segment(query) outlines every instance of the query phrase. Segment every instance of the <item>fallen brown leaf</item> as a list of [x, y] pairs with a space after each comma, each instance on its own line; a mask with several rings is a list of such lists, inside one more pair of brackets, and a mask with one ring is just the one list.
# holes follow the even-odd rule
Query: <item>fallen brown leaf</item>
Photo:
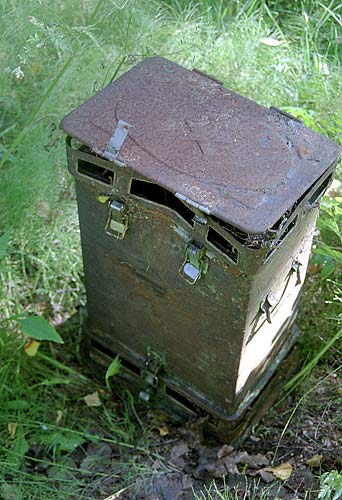
[[173, 465], [174, 465], [180, 469], [182, 469], [185, 467], [186, 463], [183, 457], [189, 450], [189, 448], [186, 442], [185, 441], [181, 441], [171, 449], [171, 454], [170, 459]]
[[189, 452], [189, 448], [186, 442], [185, 441], [181, 441], [181, 442], [172, 447], [171, 452], [171, 461], [173, 461], [178, 458]]
[[323, 455], [321, 454], [314, 454], [310, 459], [306, 460], [306, 464], [313, 468], [319, 468], [323, 461]]
[[49, 203], [47, 202], [40, 202], [38, 203], [37, 204], [37, 213], [38, 217], [42, 218], [46, 223], [50, 223], [51, 221], [51, 208]]
[[39, 348], [40, 344], [41, 343], [37, 341], [32, 339], [27, 342], [24, 347], [24, 350], [27, 355], [32, 357], [35, 356]]
[[101, 401], [99, 397], [98, 391], [96, 391], [92, 393], [87, 395], [83, 398], [88, 407], [98, 407], [102, 405]]
[[224, 444], [218, 451], [217, 454], [217, 458], [220, 459], [228, 455], [233, 451], [234, 451], [234, 447], [229, 445]]
[[293, 470], [292, 465], [289, 463], [284, 463], [280, 465], [279, 466], [267, 469], [263, 469], [270, 472], [277, 478], [284, 481], [288, 479], [291, 475]]
[[18, 425], [18, 423], [14, 422], [9, 422], [8, 425], [9, 438], [12, 440], [14, 440], [16, 433]]
[[157, 427], [157, 428], [161, 437], [165, 436], [169, 434], [169, 431], [166, 425], [161, 425], [163, 426]]
[[265, 466], [269, 465], [269, 461], [265, 456], [261, 454], [251, 455], [243, 451], [240, 457], [238, 457], [239, 461], [239, 463], [247, 465], [252, 468], [256, 469], [260, 467], [261, 466]]
[[64, 413], [60, 410], [57, 410], [57, 414], [56, 421], [55, 420], [56, 425], [60, 425], [59, 424], [61, 421], [63, 414]]
[[266, 37], [261, 40], [261, 42], [265, 45], [274, 47], [277, 46], [281, 45], [285, 42], [269, 37]]
[[258, 473], [265, 482], [268, 483], [273, 482], [275, 478], [274, 477], [272, 473], [264, 469], [259, 469], [261, 470], [257, 471]]
[[182, 478], [182, 487], [184, 490], [192, 488], [193, 484], [193, 480], [190, 475], [186, 474], [184, 474]]
[[225, 467], [228, 473], [233, 474], [240, 474], [240, 472], [237, 467], [237, 463], [234, 457], [232, 456], [228, 456], [223, 459]]

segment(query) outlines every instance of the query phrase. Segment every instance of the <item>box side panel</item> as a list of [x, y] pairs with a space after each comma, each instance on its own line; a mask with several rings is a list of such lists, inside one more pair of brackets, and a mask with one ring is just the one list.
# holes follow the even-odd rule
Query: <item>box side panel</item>
[[290, 231], [259, 269], [255, 276], [251, 290], [246, 327], [236, 390], [239, 400], [248, 399], [248, 393], [258, 388], [258, 383], [263, 377], [267, 378], [276, 367], [281, 358], [281, 353], [286, 354], [286, 345], [290, 346], [295, 339], [290, 326], [295, 317], [299, 295], [305, 278], [316, 221], [318, 213], [318, 208], [306, 209], [295, 212], [293, 218]]

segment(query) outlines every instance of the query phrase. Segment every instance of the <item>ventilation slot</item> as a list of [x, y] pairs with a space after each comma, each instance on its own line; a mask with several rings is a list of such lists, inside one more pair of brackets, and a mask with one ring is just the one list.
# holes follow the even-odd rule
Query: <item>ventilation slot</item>
[[[106, 355], [107, 356], [111, 359], [114, 359], [117, 355], [118, 354], [105, 347], [93, 340], [90, 341], [90, 346]], [[121, 355], [120, 354], [120, 359], [121, 365], [129, 370], [134, 373], [140, 376], [140, 372], [141, 373], [139, 368], [129, 361], [121, 357]]]
[[277, 245], [282, 242], [285, 238], [295, 226], [297, 221], [297, 217], [295, 217], [288, 225], [280, 236], [276, 243]]
[[180, 404], [188, 409], [194, 413], [197, 414], [201, 411], [200, 410], [196, 405], [191, 402], [185, 397], [183, 396], [179, 393], [168, 386], [166, 386], [165, 389], [165, 393], [176, 401]]
[[78, 161], [77, 169], [79, 173], [85, 176], [93, 179], [104, 184], [111, 185], [113, 184], [114, 174], [113, 172], [105, 168], [90, 162], [80, 159]]
[[293, 212], [297, 205], [296, 205], [283, 214], [281, 218], [271, 227], [270, 232], [274, 233], [279, 231], [285, 224], [286, 222]]
[[323, 176], [314, 184], [307, 189], [301, 196], [297, 201], [295, 205], [293, 210], [300, 204], [312, 189], [316, 187], [316, 188], [309, 200], [310, 203], [315, 203], [313, 202], [317, 200], [321, 193], [323, 194], [323, 193], [325, 189], [329, 183], [332, 177], [332, 175], [329, 176], [329, 177], [325, 179], [326, 180], [322, 182], [322, 178]]
[[211, 215], [211, 219], [225, 229], [238, 241], [243, 244], [245, 244], [250, 236], [248, 234], [238, 229], [226, 222], [222, 220], [215, 216]]
[[136, 179], [132, 179], [131, 184], [130, 193], [135, 196], [169, 208], [174, 211], [188, 223], [188, 224], [193, 225], [193, 221], [194, 213], [180, 200], [172, 193], [161, 186], [157, 184]]
[[209, 242], [230, 258], [234, 263], [238, 264], [238, 258], [239, 254], [237, 249], [227, 240], [219, 233], [209, 226], [207, 237], [207, 241]]
[[328, 186], [332, 178], [332, 175], [328, 176], [323, 183], [319, 186], [317, 188], [312, 194], [310, 198], [309, 199], [309, 203], [313, 205], [324, 193]]
[[276, 249], [279, 245], [286, 237], [292, 230], [295, 226], [297, 222], [297, 217], [295, 217], [288, 225], [278, 239], [279, 240], [276, 240], [273, 247], [266, 253], [265, 260], [266, 261]]

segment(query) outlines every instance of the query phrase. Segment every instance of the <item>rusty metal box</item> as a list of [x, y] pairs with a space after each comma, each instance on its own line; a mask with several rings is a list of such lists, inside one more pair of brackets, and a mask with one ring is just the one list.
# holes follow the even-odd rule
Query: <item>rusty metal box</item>
[[123, 362], [122, 377], [139, 389], [142, 399], [157, 399], [161, 405], [170, 406], [181, 414], [201, 410], [209, 413], [228, 437], [237, 437], [246, 427], [246, 411], [263, 408], [270, 381], [293, 345], [296, 335], [293, 327], [299, 295], [306, 272], [320, 199], [329, 184], [340, 150], [334, 142], [307, 128], [293, 117], [275, 108], [265, 108], [223, 87], [221, 83], [197, 71], [189, 71], [166, 59], [155, 57], [143, 61], [65, 117], [61, 125], [68, 135], [67, 146], [69, 168], [76, 181], [87, 296], [86, 337], [90, 343], [89, 356], [106, 365], [118, 352]]

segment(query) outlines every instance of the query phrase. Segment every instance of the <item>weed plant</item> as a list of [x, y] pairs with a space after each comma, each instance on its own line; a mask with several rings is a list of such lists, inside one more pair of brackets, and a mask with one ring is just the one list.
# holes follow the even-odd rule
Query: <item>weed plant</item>
[[[342, 35], [341, 4], [337, 1], [298, 0], [292, 1], [238, 0], [231, 2], [209, 0], [127, 1], [64, 0], [40, 2], [3, 0], [1, 7], [0, 96], [0, 234], [11, 227], [9, 251], [0, 279], [0, 318], [9, 318], [24, 311], [40, 313], [56, 323], [68, 318], [84, 300], [76, 204], [71, 178], [67, 175], [63, 137], [58, 125], [64, 115], [144, 57], [155, 55], [165, 56], [189, 68], [195, 67], [222, 80], [226, 86], [262, 104], [282, 108], [302, 117], [308, 125], [341, 142], [342, 116], [342, 88], [341, 59]], [[40, 444], [53, 462], [73, 470], [66, 460], [71, 449], [89, 441], [94, 420], [116, 439], [128, 444], [134, 436], [134, 424], [103, 409], [92, 416], [79, 417], [80, 398], [88, 384], [80, 375], [50, 364], [56, 352], [46, 352], [47, 358], [27, 358], [22, 349], [23, 342], [17, 329], [1, 328], [0, 371], [0, 496], [7, 498], [70, 498], [72, 494], [80, 498], [83, 485], [72, 480], [72, 474], [60, 478], [58, 494], [55, 489], [55, 479], [44, 479], [26, 457], [28, 442], [44, 433], [47, 426], [49, 436], [53, 435], [57, 412], [64, 413], [63, 427], [58, 430], [65, 438], [64, 451], [55, 435]], [[340, 195], [325, 201], [316, 241], [316, 252], [303, 301], [301, 318], [303, 360], [309, 363], [336, 334], [341, 324], [341, 228], [342, 220]], [[336, 341], [324, 358], [334, 369], [340, 362], [341, 352]], [[18, 427], [13, 440], [9, 439], [8, 422], [15, 422]], [[216, 493], [214, 485], [207, 494]]]

